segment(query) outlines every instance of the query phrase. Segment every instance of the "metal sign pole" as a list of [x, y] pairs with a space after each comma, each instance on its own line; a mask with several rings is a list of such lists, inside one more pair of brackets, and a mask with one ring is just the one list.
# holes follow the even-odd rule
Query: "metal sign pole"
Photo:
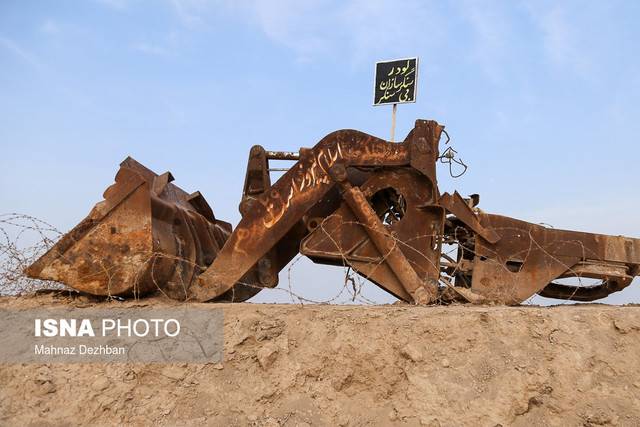
[[398, 104], [394, 103], [392, 109], [392, 116], [391, 133], [391, 137], [390, 141], [395, 143], [394, 138], [396, 121], [396, 117], [397, 105]]

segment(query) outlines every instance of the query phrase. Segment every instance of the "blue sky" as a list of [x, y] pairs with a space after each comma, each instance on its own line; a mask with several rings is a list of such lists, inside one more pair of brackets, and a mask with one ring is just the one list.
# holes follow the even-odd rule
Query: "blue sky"
[[[253, 144], [286, 151], [313, 145], [324, 135], [339, 128], [355, 128], [387, 139], [390, 127], [390, 107], [371, 107], [374, 61], [409, 56], [420, 57], [418, 102], [399, 106], [397, 136], [403, 137], [417, 118], [435, 119], [447, 126], [453, 145], [470, 169], [461, 179], [449, 179], [444, 168], [439, 169], [441, 189], [480, 193], [483, 210], [564, 228], [640, 237], [638, 182], [640, 119], [640, 1], [462, 1], [448, 2], [367, 0], [344, 1], [213, 1], [200, 0], [2, 1], [0, 12], [0, 211], [32, 214], [66, 231], [84, 217], [112, 181], [119, 162], [129, 154], [157, 172], [172, 171], [178, 185], [189, 191], [201, 190], [219, 217], [238, 223], [237, 209], [248, 151]], [[294, 291], [319, 300], [336, 294], [342, 283], [342, 271], [299, 262], [292, 271]], [[609, 299], [613, 302], [640, 302], [638, 282], [629, 289]], [[366, 295], [380, 302], [389, 300], [372, 289]], [[283, 298], [281, 293], [266, 292], [261, 301]]]

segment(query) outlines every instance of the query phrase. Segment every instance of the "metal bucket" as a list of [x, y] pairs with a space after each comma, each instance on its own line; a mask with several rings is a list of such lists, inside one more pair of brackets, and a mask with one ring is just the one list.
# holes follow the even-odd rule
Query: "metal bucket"
[[231, 232], [231, 225], [216, 219], [210, 207], [199, 192], [189, 194], [171, 183], [174, 177], [168, 172], [158, 175], [129, 157], [122, 162], [114, 184], [104, 192], [104, 201], [97, 203], [88, 216], [62, 238], [46, 253], [24, 271], [29, 277], [60, 282], [80, 291], [96, 295], [139, 295], [159, 291], [174, 299], [187, 299], [191, 285], [199, 274], [211, 264]]

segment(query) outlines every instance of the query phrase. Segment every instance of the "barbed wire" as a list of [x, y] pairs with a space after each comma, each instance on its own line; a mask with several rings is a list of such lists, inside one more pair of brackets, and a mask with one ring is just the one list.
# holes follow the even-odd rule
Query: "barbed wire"
[[29, 215], [14, 213], [0, 214], [0, 294], [11, 295], [51, 288], [56, 289], [65, 289], [64, 285], [59, 283], [32, 279], [25, 275], [24, 270], [46, 251], [50, 249], [63, 234], [53, 226], [46, 222]]
[[[11, 295], [45, 289], [65, 289], [64, 284], [27, 278], [23, 270], [53, 246], [63, 233], [48, 223], [28, 215], [12, 213], [0, 215], [0, 294]], [[454, 283], [458, 273], [462, 271], [463, 256], [457, 251], [467, 251], [473, 257], [482, 257], [505, 272], [511, 272], [498, 254], [485, 247], [482, 255], [460, 243], [458, 229], [468, 232], [464, 227], [456, 227], [448, 242], [443, 234], [418, 234], [408, 239], [402, 240], [391, 234], [395, 244], [387, 253], [381, 254], [376, 261], [369, 263], [369, 277], [384, 264], [391, 251], [398, 246], [404, 252], [412, 252], [433, 268], [440, 272], [443, 259], [448, 263], [448, 271], [442, 271], [437, 285], [441, 291], [447, 288], [455, 291]], [[324, 218], [318, 229], [332, 244], [342, 260], [344, 281], [333, 296], [325, 299], [312, 299], [294, 291], [293, 270], [304, 257], [300, 253], [287, 267], [287, 287], [268, 288], [251, 283], [238, 282], [245, 286], [262, 290], [286, 293], [292, 303], [303, 304], [357, 303], [367, 305], [380, 304], [362, 294], [364, 290], [376, 285], [364, 277], [352, 263], [350, 256], [342, 251], [332, 232], [325, 227], [335, 214]], [[144, 266], [149, 263], [150, 277], [159, 292], [169, 298], [163, 289], [163, 284], [156, 278], [154, 269], [157, 260], [162, 258], [189, 265], [197, 271], [202, 271], [206, 268], [187, 259], [157, 252], [141, 254], [137, 259], [142, 260], [133, 282], [133, 298], [141, 297], [140, 279], [146, 270]], [[510, 258], [522, 259], [523, 266], [533, 251], [544, 253], [547, 264], [560, 263], [566, 270], [565, 275], [574, 276], [578, 283], [576, 287], [584, 287], [582, 279], [572, 266], [550, 253], [541, 242], [537, 242], [530, 229], [528, 248], [511, 254]], [[437, 264], [412, 243], [427, 238], [437, 242], [440, 247], [451, 246], [449, 250], [441, 252], [441, 258]], [[111, 286], [120, 265], [103, 265], [102, 260], [96, 260], [107, 277], [107, 297], [112, 299]], [[506, 274], [501, 290], [514, 292], [509, 297], [516, 297], [515, 293], [518, 289], [517, 276]], [[583, 243], [577, 240], [566, 240], [555, 244], [568, 245], [578, 245], [582, 253], [581, 259], [595, 258], [598, 254], [589, 254]], [[357, 221], [341, 221], [339, 226], [368, 226]], [[178, 274], [185, 297], [189, 295], [189, 288], [193, 283], [185, 283]], [[453, 302], [450, 296], [443, 298], [446, 292], [440, 292], [441, 298], [435, 303], [446, 304]], [[417, 270], [424, 270], [424, 265], [408, 257], [410, 264]], [[502, 227], [495, 231], [523, 231], [516, 227]], [[530, 296], [523, 304], [532, 304]], [[562, 303], [572, 303], [568, 300]]]

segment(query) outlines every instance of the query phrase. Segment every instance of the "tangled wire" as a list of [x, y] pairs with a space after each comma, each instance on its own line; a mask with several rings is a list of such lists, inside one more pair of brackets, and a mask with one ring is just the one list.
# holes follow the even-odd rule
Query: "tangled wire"
[[[64, 284], [27, 278], [24, 272], [26, 268], [53, 246], [63, 233], [48, 223], [28, 215], [11, 213], [9, 214], [0, 214], [0, 295], [13, 295], [32, 292], [43, 289], [65, 289]], [[285, 293], [293, 303], [306, 304], [355, 303], [369, 305], [380, 304], [363, 295], [363, 290], [374, 285], [361, 275], [356, 273], [350, 263], [347, 254], [340, 253], [343, 259], [344, 279], [342, 285], [333, 296], [321, 300], [308, 298], [294, 292], [292, 274], [295, 267], [305, 256], [299, 255], [290, 263], [286, 271], [287, 287], [265, 288], [258, 286], [261, 290]], [[452, 288], [453, 279], [461, 266], [456, 255], [457, 250], [469, 251], [462, 246], [457, 247], [449, 242], [444, 242], [444, 235], [417, 235], [408, 241], [395, 240], [396, 244], [413, 251], [418, 251], [412, 245], [412, 241], [426, 237], [434, 238], [443, 243], [441, 261], [449, 266], [450, 271], [440, 277], [439, 288]], [[537, 249], [547, 253], [542, 243], [529, 236], [531, 245], [522, 256], [526, 260], [530, 251]], [[328, 217], [320, 225], [320, 230], [326, 239], [331, 240], [336, 249], [340, 250], [340, 245], [333, 240], [332, 233], [325, 228]], [[155, 252], [148, 254], [148, 263], [157, 257], [167, 257], [168, 255]], [[388, 254], [382, 254], [374, 269], [383, 264]], [[581, 242], [567, 241], [566, 244], [576, 244], [585, 249]], [[159, 291], [162, 292], [162, 283], [155, 283]], [[582, 286], [581, 280], [576, 273], [578, 285]], [[255, 285], [248, 283], [242, 283], [253, 288]], [[185, 259], [176, 259], [182, 262], [191, 262]], [[531, 298], [523, 304], [533, 303]], [[191, 285], [184, 283], [185, 290]], [[567, 265], [568, 271], [572, 271], [571, 266]], [[348, 221], [341, 225], [349, 225]]]
[[[449, 168], [449, 173], [452, 178], [458, 178], [465, 174], [468, 168], [468, 166], [463, 162], [461, 158], [457, 158], [457, 151], [450, 146], [449, 146], [438, 158], [442, 164], [447, 164]], [[444, 133], [447, 139], [444, 145], [448, 145], [451, 139], [448, 133], [445, 130], [441, 131]], [[456, 174], [453, 170], [455, 164], [463, 168], [461, 172]]]
[[63, 288], [65, 285], [28, 278], [24, 273], [24, 269], [32, 263], [40, 256], [52, 247], [63, 234], [50, 224], [28, 215], [13, 213], [0, 214], [0, 295], [12, 295], [34, 291], [45, 288]]
[[[29, 215], [16, 213], [0, 214], [0, 295], [15, 295], [35, 292], [46, 289], [66, 289], [65, 284], [28, 278], [24, 273], [25, 269], [51, 248], [64, 234], [52, 225], [44, 221]], [[354, 274], [350, 269], [345, 268], [345, 279], [344, 283], [335, 295], [322, 300], [316, 300], [305, 297], [295, 292], [292, 277], [293, 272], [296, 266], [304, 257], [299, 255], [289, 266], [286, 273], [288, 278], [286, 287], [281, 287], [272, 289], [264, 287], [264, 291], [270, 291], [283, 292], [287, 294], [291, 302], [302, 304], [325, 304], [347, 302], [365, 304], [378, 304], [362, 295], [362, 290], [368, 282], [359, 275]], [[149, 253], [149, 261], [155, 257], [168, 257], [164, 253]], [[157, 287], [161, 293], [161, 287], [158, 282]]]

